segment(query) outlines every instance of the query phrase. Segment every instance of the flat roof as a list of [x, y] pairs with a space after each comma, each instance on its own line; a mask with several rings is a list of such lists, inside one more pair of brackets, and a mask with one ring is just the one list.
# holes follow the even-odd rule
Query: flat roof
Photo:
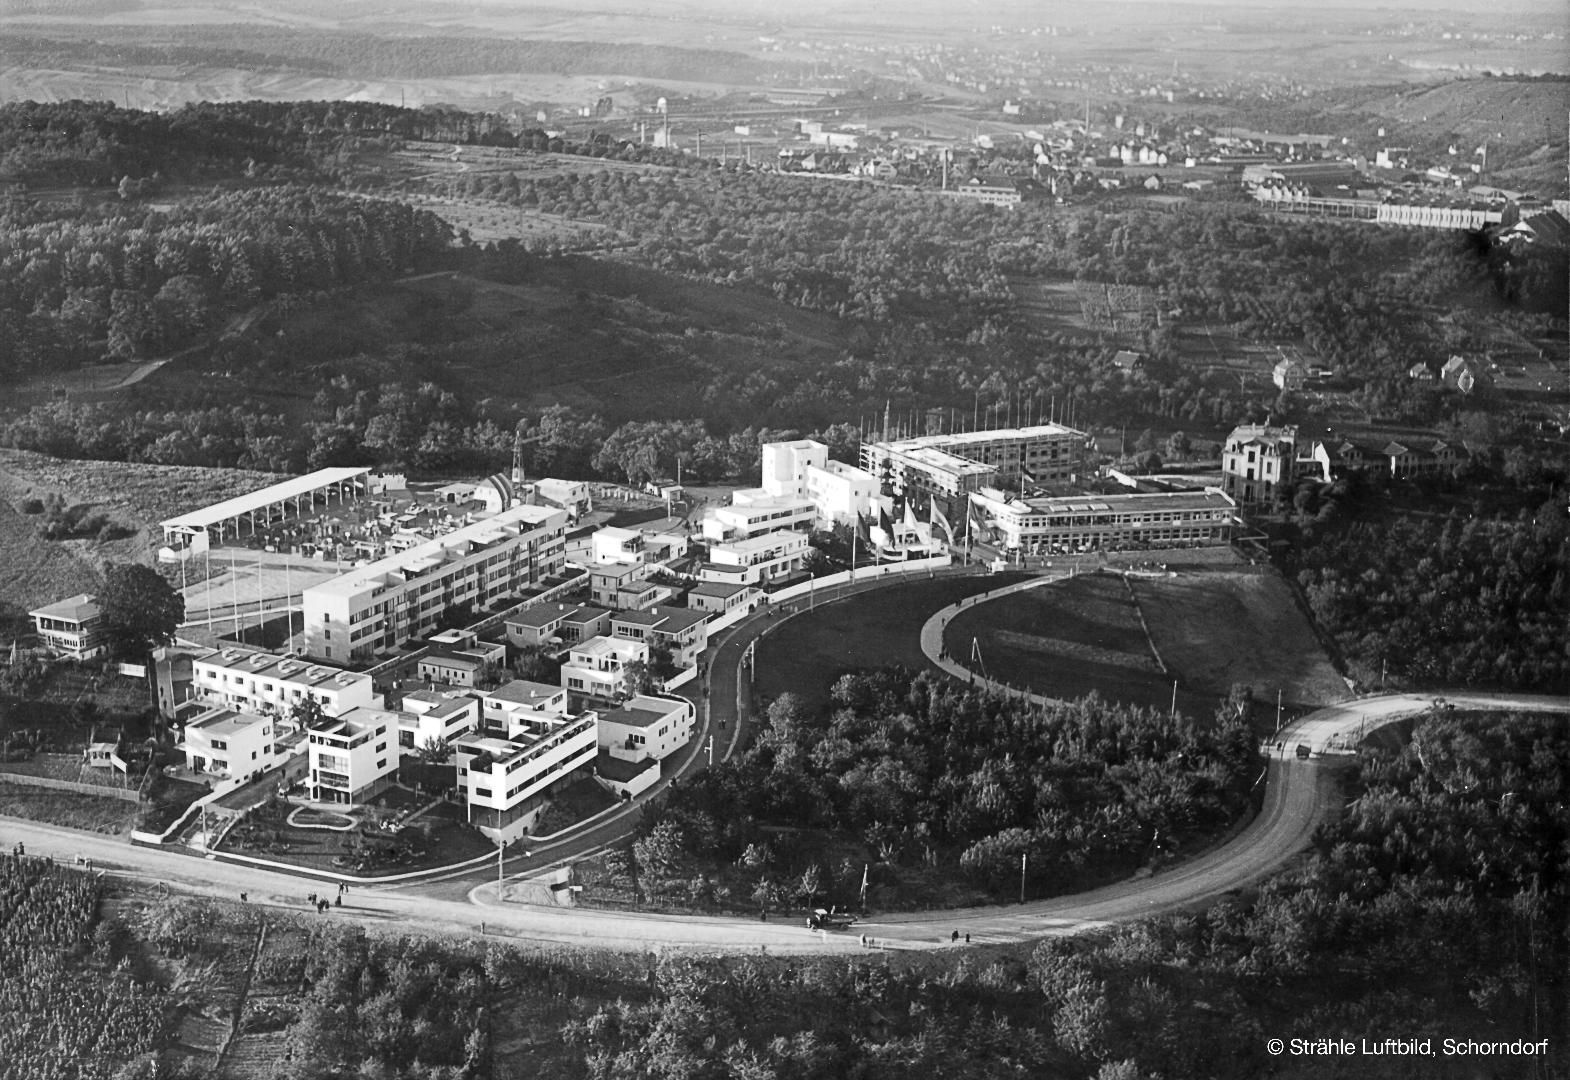
[[663, 712], [652, 710], [623, 706], [600, 715], [601, 723], [612, 723], [631, 727], [648, 728], [669, 717], [674, 710]]
[[31, 611], [29, 616], [60, 619], [65, 621], [84, 622], [99, 615], [100, 610], [93, 595], [83, 593]]
[[204, 507], [200, 509], [165, 520], [161, 524], [166, 530], [176, 528], [198, 529], [208, 527], [267, 506], [303, 495], [329, 485], [366, 476], [373, 470], [368, 467], [332, 467], [323, 469]]
[[267, 677], [314, 687], [330, 682], [340, 686], [348, 686], [372, 681], [370, 676], [287, 656], [281, 656], [231, 645], [194, 657], [192, 661], [247, 674], [263, 674]]
[[637, 652], [643, 643], [624, 639], [602, 636], [597, 636], [586, 640], [572, 647], [571, 653], [598, 656], [610, 654], [627, 654]]
[[566, 511], [553, 507], [519, 505], [490, 518], [479, 521], [413, 547], [404, 552], [391, 555], [305, 589], [304, 594], [328, 595], [350, 593], [372, 586], [384, 584], [387, 576], [413, 567], [426, 568], [444, 564], [449, 553], [467, 555], [475, 549], [471, 546], [508, 535], [508, 528], [515, 526], [525, 529], [537, 527], [559, 516], [565, 525]]
[[1006, 508], [1016, 514], [1058, 514], [1080, 512], [1113, 512], [1139, 510], [1157, 510], [1210, 509], [1220, 506], [1229, 507], [1235, 505], [1234, 501], [1218, 489], [1211, 488], [1202, 492], [1184, 491], [1117, 494], [1093, 496], [1076, 496], [1017, 499], [1005, 503], [998, 499], [982, 496], [989, 503]]
[[749, 552], [762, 550], [779, 545], [785, 538], [799, 538], [802, 545], [807, 542], [806, 534], [793, 530], [786, 529], [767, 532], [731, 541], [713, 544], [711, 549], [738, 552]]
[[201, 729], [210, 736], [220, 736], [237, 734], [260, 723], [270, 723], [266, 718], [258, 715], [225, 709], [220, 709], [197, 718], [187, 723], [187, 729]]
[[985, 430], [915, 437], [876, 445], [903, 450], [926, 448], [939, 449], [997, 442], [1018, 441], [1069, 436], [1086, 437], [1084, 432], [1057, 423], [1050, 423], [1045, 425]]

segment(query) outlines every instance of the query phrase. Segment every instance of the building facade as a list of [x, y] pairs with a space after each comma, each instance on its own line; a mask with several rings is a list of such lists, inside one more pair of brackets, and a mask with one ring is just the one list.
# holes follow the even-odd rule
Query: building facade
[[266, 715], [287, 715], [304, 702], [316, 702], [325, 716], [338, 717], [353, 709], [381, 704], [371, 677], [289, 657], [236, 647], [226, 647], [192, 658], [191, 695], [238, 710]]
[[861, 468], [866, 472], [880, 477], [887, 476], [895, 491], [922, 504], [928, 495], [936, 498], [952, 511], [960, 505], [962, 495], [988, 487], [1012, 487], [1021, 484], [1070, 484], [1084, 472], [1086, 433], [1056, 423], [1036, 426], [917, 437], [888, 442], [866, 443], [861, 448]]
[[731, 542], [712, 544], [709, 550], [709, 561], [720, 569], [722, 575], [718, 580], [728, 580], [750, 585], [763, 585], [799, 572], [803, 569], [810, 544], [807, 534], [792, 531], [768, 533]]
[[507, 739], [473, 733], [459, 738], [453, 744], [459, 788], [463, 793], [470, 822], [494, 840], [509, 842], [520, 838], [537, 817], [551, 788], [586, 766], [592, 765], [598, 752], [596, 712], [577, 714], [542, 715]]
[[309, 655], [344, 663], [367, 660], [379, 652], [431, 634], [446, 608], [464, 603], [478, 608], [531, 587], [562, 572], [567, 511], [553, 508], [522, 505], [305, 589], [302, 595], [306, 648]]
[[90, 659], [104, 653], [107, 644], [100, 610], [92, 594], [81, 594], [30, 612], [38, 639], [52, 654], [76, 660]]
[[399, 714], [376, 708], [361, 707], [311, 728], [307, 734], [308, 769], [307, 780], [311, 800], [321, 802], [356, 803], [374, 797], [393, 783], [400, 758], [398, 742]]
[[1237, 524], [1236, 503], [1218, 488], [1208, 488], [1202, 492], [1171, 492], [1023, 499], [993, 489], [971, 497], [974, 515], [992, 534], [999, 549], [1023, 554], [1042, 555], [1068, 554], [1087, 551], [1224, 545], [1230, 542]]
[[648, 663], [648, 648], [647, 643], [614, 637], [596, 637], [574, 646], [560, 672], [561, 685], [571, 693], [599, 700], [616, 700], [629, 692], [626, 667], [635, 662]]
[[218, 707], [188, 721], [176, 750], [185, 754], [188, 768], [194, 773], [210, 773], [225, 777], [250, 779], [275, 765], [276, 721], [270, 717]]
[[600, 715], [598, 729], [599, 746], [610, 756], [633, 763], [647, 759], [662, 760], [686, 745], [692, 739], [696, 712], [693, 703], [682, 698], [637, 694], [616, 709], [605, 711]]
[[662, 646], [668, 649], [677, 668], [693, 667], [708, 644], [707, 623], [709, 618], [706, 613], [688, 608], [677, 608], [660, 605], [645, 611], [619, 613], [611, 618], [612, 633], [615, 637], [644, 642], [651, 647]]
[[1283, 485], [1291, 482], [1296, 477], [1297, 431], [1295, 426], [1281, 426], [1246, 424], [1235, 428], [1227, 438], [1222, 455], [1223, 491], [1242, 505], [1269, 502], [1275, 498]]

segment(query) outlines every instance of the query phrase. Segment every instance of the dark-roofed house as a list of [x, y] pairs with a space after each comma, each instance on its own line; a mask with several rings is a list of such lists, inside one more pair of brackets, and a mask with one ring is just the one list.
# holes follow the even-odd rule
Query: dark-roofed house
[[100, 610], [93, 595], [83, 593], [30, 612], [39, 639], [53, 654], [77, 660], [89, 659], [102, 653], [106, 646]]
[[708, 614], [697, 610], [658, 605], [648, 610], [617, 613], [610, 618], [613, 636], [649, 643], [651, 647], [663, 645], [670, 649], [674, 663], [679, 668], [692, 667], [707, 645], [708, 637], [707, 630]]
[[750, 608], [761, 594], [755, 587], [747, 584], [717, 581], [705, 581], [694, 585], [687, 594], [687, 603], [691, 609], [714, 615], [722, 615], [738, 608]]
[[1145, 364], [1145, 357], [1142, 353], [1126, 350], [1118, 350], [1111, 361], [1113, 367], [1124, 371], [1131, 372], [1142, 370]]

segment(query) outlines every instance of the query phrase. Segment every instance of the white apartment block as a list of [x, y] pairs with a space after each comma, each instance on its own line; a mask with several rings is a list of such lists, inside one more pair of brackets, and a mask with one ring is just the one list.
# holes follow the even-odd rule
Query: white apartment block
[[177, 750], [185, 754], [188, 768], [194, 773], [209, 773], [228, 778], [249, 779], [272, 767], [282, 749], [277, 742], [278, 732], [274, 718], [217, 707], [187, 722]]
[[792, 498], [804, 500], [813, 506], [815, 527], [828, 528], [836, 524], [855, 525], [858, 514], [870, 514], [882, 488], [879, 477], [863, 469], [829, 459], [827, 446], [817, 440], [804, 440], [767, 444], [762, 447], [761, 490], [770, 496], [781, 499]]
[[326, 716], [339, 716], [355, 708], [378, 706], [381, 701], [370, 676], [240, 647], [225, 647], [192, 658], [191, 695], [241, 712], [287, 715], [306, 699], [317, 702]]
[[314, 728], [307, 733], [308, 763], [307, 781], [312, 801], [350, 803], [361, 802], [378, 794], [392, 783], [397, 771], [400, 755], [398, 743], [399, 717], [397, 713], [362, 706]]
[[810, 547], [808, 535], [799, 532], [788, 531], [769, 533], [730, 542], [710, 545], [709, 561], [719, 572], [715, 576], [705, 575], [700, 567], [700, 578], [707, 580], [720, 580], [750, 585], [762, 585], [802, 570]]
[[707, 540], [720, 542], [744, 538], [778, 530], [809, 529], [817, 522], [817, 507], [804, 496], [773, 496], [756, 489], [737, 490], [733, 495], [731, 505], [708, 508], [701, 523], [702, 534]]
[[567, 511], [554, 508], [522, 505], [305, 589], [302, 596], [307, 653], [340, 663], [361, 660], [433, 632], [442, 612], [454, 604], [472, 604], [476, 609], [530, 587], [562, 571]]
[[615, 700], [628, 692], [626, 667], [634, 662], [647, 662], [649, 650], [646, 643], [614, 637], [596, 637], [573, 647], [560, 673], [561, 685], [574, 694], [605, 700]]
[[647, 759], [662, 760], [688, 743], [693, 735], [696, 711], [693, 703], [682, 698], [637, 694], [616, 709], [603, 712], [599, 719], [599, 745], [611, 757], [634, 763]]
[[578, 715], [541, 716], [508, 739], [476, 734], [460, 737], [454, 744], [459, 788], [464, 793], [469, 821], [492, 839], [509, 842], [521, 836], [536, 818], [551, 787], [585, 766], [592, 764], [598, 752], [597, 735], [597, 714], [591, 711]]
[[1065, 484], [1074, 481], [1084, 470], [1086, 433], [1055, 423], [1028, 427], [988, 430], [917, 437], [862, 445], [860, 453], [862, 470], [880, 477], [887, 473], [895, 488], [908, 498], [915, 494], [952, 502], [960, 494], [979, 490], [982, 486], [1011, 487], [1020, 483]]

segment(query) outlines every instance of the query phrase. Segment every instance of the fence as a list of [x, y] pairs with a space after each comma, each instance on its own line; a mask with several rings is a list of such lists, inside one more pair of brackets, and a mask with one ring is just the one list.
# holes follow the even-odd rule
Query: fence
[[28, 774], [0, 770], [0, 779], [25, 785], [67, 791], [82, 794], [112, 798], [130, 802], [140, 802], [141, 798], [138, 789], [123, 787], [68, 781]]
[[819, 578], [769, 594], [770, 602], [776, 603], [801, 597], [842, 584], [872, 582], [892, 575], [913, 574], [932, 571], [950, 566], [954, 560], [946, 554], [926, 559], [882, 564], [845, 571]]

